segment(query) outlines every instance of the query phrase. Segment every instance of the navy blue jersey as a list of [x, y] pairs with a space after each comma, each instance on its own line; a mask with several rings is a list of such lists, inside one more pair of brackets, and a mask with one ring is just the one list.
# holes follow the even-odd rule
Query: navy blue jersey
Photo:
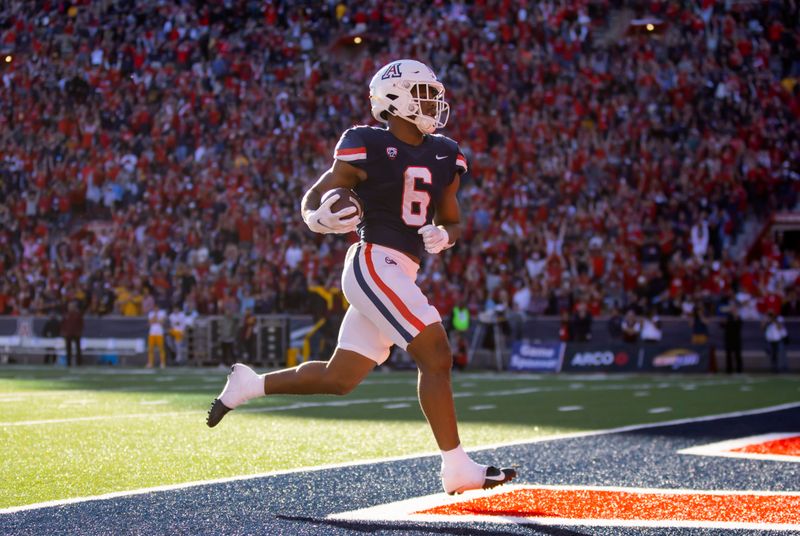
[[419, 228], [432, 222], [435, 208], [441, 200], [444, 189], [451, 184], [456, 173], [462, 174], [467, 171], [467, 162], [455, 141], [442, 135], [426, 135], [419, 146], [410, 145], [396, 138], [388, 129], [365, 126], [359, 126], [346, 130], [335, 148], [335, 158], [346, 162], [366, 172], [367, 178], [353, 189], [364, 203], [364, 216], [358, 230], [362, 240], [406, 252], [419, 258], [424, 251], [423, 239], [418, 233]]

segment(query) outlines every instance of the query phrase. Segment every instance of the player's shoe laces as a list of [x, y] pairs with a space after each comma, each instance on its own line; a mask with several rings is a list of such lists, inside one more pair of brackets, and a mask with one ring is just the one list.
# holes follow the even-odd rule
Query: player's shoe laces
[[263, 387], [263, 378], [249, 367], [242, 364], [236, 364], [231, 367], [226, 384], [219, 396], [213, 401], [209, 410], [206, 422], [209, 427], [215, 427], [227, 413], [251, 399], [264, 394]]
[[499, 469], [493, 466], [486, 466], [484, 474], [477, 478], [464, 480], [449, 476], [443, 473], [442, 478], [443, 488], [448, 495], [460, 494], [466, 491], [478, 489], [490, 489], [509, 482], [517, 476], [516, 469], [506, 468]]

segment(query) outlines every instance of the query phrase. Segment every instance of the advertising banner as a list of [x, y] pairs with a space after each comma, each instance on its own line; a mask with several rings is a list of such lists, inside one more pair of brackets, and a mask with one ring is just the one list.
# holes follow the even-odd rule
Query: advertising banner
[[508, 366], [509, 370], [532, 372], [559, 372], [564, 349], [564, 343], [531, 343], [524, 341], [518, 341], [513, 344], [510, 360]]
[[635, 372], [639, 367], [641, 348], [637, 345], [578, 343], [567, 343], [566, 350], [561, 370], [571, 372]]
[[709, 371], [710, 351], [709, 346], [658, 344], [627, 344], [567, 343], [561, 371], [571, 372], [705, 372]]
[[642, 370], [661, 372], [705, 372], [709, 371], [710, 355], [709, 346], [675, 345], [665, 345], [661, 344], [653, 346], [644, 346], [644, 359], [642, 365]]

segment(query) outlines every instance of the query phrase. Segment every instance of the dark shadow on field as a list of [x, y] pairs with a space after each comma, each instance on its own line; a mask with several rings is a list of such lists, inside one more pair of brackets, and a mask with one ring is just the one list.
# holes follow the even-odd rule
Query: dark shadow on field
[[[519, 531], [510, 531], [499, 529], [496, 524], [493, 528], [481, 529], [474, 526], [454, 527], [441, 524], [405, 523], [392, 522], [335, 520], [302, 516], [276, 515], [278, 519], [289, 521], [312, 523], [316, 525], [328, 526], [333, 528], [344, 529], [358, 533], [372, 534], [378, 531], [395, 532], [399, 534], [441, 534], [457, 536], [479, 536], [483, 535], [490, 536], [511, 536], [520, 535]], [[554, 527], [531, 524], [521, 524], [516, 527], [524, 526], [531, 534], [538, 534], [552, 536], [585, 536], [590, 533], [580, 532]]]

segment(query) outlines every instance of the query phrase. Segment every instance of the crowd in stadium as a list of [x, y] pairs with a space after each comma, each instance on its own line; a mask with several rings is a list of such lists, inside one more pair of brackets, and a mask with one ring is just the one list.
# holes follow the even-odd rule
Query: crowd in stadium
[[[202, 314], [251, 309], [258, 313], [303, 311], [309, 285], [336, 286], [346, 247], [357, 238], [314, 235], [303, 224], [298, 207], [304, 190], [330, 165], [338, 135], [354, 124], [371, 123], [367, 84], [376, 68], [398, 57], [416, 58], [431, 64], [447, 88], [452, 111], [444, 134], [458, 140], [471, 165], [460, 194], [465, 232], [456, 249], [423, 260], [421, 285], [445, 317], [458, 304], [478, 312], [501, 304], [534, 315], [562, 313], [583, 302], [594, 317], [619, 309], [656, 310], [663, 315], [690, 315], [699, 304], [712, 315], [734, 295], [752, 315], [771, 310], [796, 315], [800, 259], [792, 249], [767, 239], [750, 261], [733, 257], [746, 222], [797, 206], [800, 120], [800, 31], [797, 2], [647, 2], [643, 10], [634, 2], [494, 1], [417, 3], [369, 0], [341, 2], [151, 2], [128, 0], [41, 2], [11, 0], [0, 11], [0, 314], [46, 314], [76, 299], [88, 314], [140, 315], [189, 302]], [[615, 21], [608, 15], [623, 4], [657, 21], [653, 31], [628, 31], [624, 37], [603, 42]]]

